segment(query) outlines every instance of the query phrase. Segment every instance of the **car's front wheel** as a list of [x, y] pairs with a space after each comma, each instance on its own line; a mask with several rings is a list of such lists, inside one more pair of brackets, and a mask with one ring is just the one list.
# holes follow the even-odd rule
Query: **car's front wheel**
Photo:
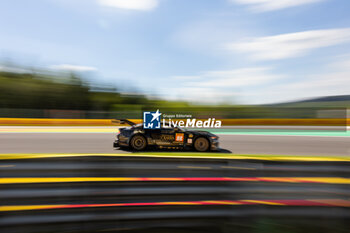
[[140, 151], [145, 149], [147, 145], [147, 141], [146, 141], [145, 137], [144, 137], [140, 135], [135, 135], [137, 136], [134, 136], [131, 140], [130, 144], [131, 148], [135, 150]]
[[204, 152], [209, 150], [209, 146], [210, 146], [209, 142], [206, 138], [202, 137], [200, 137], [195, 140], [194, 145], [195, 150], [200, 152]]

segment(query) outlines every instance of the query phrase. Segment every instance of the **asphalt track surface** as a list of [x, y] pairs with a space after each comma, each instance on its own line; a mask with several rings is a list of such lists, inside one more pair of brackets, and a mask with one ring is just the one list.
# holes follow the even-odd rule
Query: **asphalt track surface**
[[[226, 153], [230, 152], [234, 154], [266, 154], [289, 155], [321, 155], [329, 156], [336, 155], [345, 156], [350, 155], [350, 137], [314, 136], [273, 135], [219, 135], [221, 151]], [[114, 137], [114, 133], [46, 133], [24, 133], [19, 132], [15, 133], [0, 133], [0, 154], [15, 153], [131, 153], [130, 151], [120, 150], [116, 150], [112, 148], [112, 144]]]

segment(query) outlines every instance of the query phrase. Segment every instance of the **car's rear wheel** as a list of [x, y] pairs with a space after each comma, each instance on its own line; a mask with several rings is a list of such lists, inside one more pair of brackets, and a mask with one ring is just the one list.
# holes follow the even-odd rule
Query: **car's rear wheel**
[[194, 145], [195, 150], [200, 152], [204, 152], [209, 150], [209, 146], [210, 146], [209, 142], [206, 138], [202, 137], [200, 137], [195, 140]]
[[130, 145], [132, 148], [132, 149], [140, 151], [145, 149], [147, 145], [147, 141], [146, 141], [145, 137], [144, 137], [140, 135], [138, 135], [134, 136], [131, 140]]

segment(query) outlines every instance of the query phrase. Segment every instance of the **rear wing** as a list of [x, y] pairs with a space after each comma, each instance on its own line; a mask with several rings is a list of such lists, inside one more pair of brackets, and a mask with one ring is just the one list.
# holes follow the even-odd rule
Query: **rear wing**
[[119, 120], [116, 119], [112, 120], [112, 123], [119, 124], [127, 124], [131, 126], [135, 125], [137, 124], [133, 122], [126, 119], [121, 119]]

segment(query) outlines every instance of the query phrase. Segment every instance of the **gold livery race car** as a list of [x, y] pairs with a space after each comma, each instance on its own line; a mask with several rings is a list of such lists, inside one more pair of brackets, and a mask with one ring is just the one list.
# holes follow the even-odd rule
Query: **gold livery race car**
[[218, 150], [219, 143], [218, 141], [219, 137], [216, 135], [206, 131], [187, 130], [177, 127], [170, 123], [170, 127], [162, 127], [159, 129], [144, 129], [142, 124], [137, 124], [128, 120], [115, 120], [114, 123], [125, 124], [129, 125], [129, 127], [120, 128], [115, 138], [113, 145], [114, 148], [124, 147], [128, 147], [134, 150], [139, 151], [145, 150], [146, 148], [151, 146], [160, 148], [177, 149], [195, 149], [196, 151], [203, 152], [213, 150]]

